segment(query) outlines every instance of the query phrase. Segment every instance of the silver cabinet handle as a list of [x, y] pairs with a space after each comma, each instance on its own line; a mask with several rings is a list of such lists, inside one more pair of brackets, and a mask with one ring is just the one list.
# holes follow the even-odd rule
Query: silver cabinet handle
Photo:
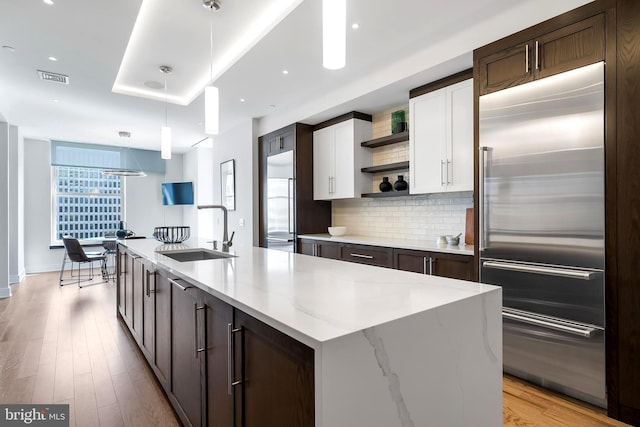
[[[452, 164], [451, 160], [448, 160], [447, 158], [446, 165], [446, 173], [447, 179], [446, 181], [447, 185], [453, 184], [452, 179], [452, 172], [450, 175], [450, 167], [449, 169], [450, 164]], [[451, 175], [451, 179], [449, 179], [449, 176]], [[452, 167], [451, 169], [452, 170]]]
[[505, 307], [502, 311], [503, 318], [512, 320], [562, 332], [587, 338], [591, 338], [602, 333], [602, 328], [591, 325], [558, 318]]
[[195, 302], [194, 305], [194, 321], [195, 353], [195, 358], [197, 359], [200, 352], [202, 352], [206, 350], [205, 348], [199, 348], [198, 343], [198, 321], [197, 312], [205, 308], [205, 306], [198, 307], [197, 302]]
[[192, 288], [195, 286], [189, 285], [185, 286], [187, 287], [181, 285], [177, 282], [176, 281], [169, 278], [169, 282], [173, 284], [183, 291], [185, 291], [190, 288]]
[[374, 256], [368, 255], [359, 254], [355, 253], [350, 253], [350, 256], [359, 258], [370, 259], [374, 259]]
[[529, 47], [528, 42], [525, 46], [525, 74], [528, 74], [529, 72]]
[[434, 259], [431, 257], [429, 257], [429, 275], [433, 275], [433, 271]]
[[315, 242], [312, 247], [312, 255], [314, 256], [318, 256], [317, 245]]
[[441, 160], [440, 169], [441, 182], [441, 186], [444, 186], [445, 184], [443, 177], [444, 161], [445, 160]]
[[555, 267], [539, 266], [496, 261], [485, 261], [482, 263], [482, 267], [513, 271], [562, 277], [584, 280], [591, 280], [596, 277], [597, 273], [592, 271], [581, 271]]
[[294, 191], [294, 183], [293, 178], [288, 178], [287, 183], [287, 205], [288, 227], [288, 233], [293, 234], [294, 232], [292, 212], [292, 194]]
[[538, 70], [539, 70], [539, 41], [536, 40], [535, 45], [535, 69]]
[[234, 387], [242, 383], [242, 380], [234, 380], [235, 362], [235, 353], [233, 333], [242, 332], [242, 328], [235, 328], [234, 330], [232, 323], [227, 323], [227, 342], [228, 350], [227, 354], [228, 360], [228, 395], [231, 395]]
[[[146, 270], [146, 296], [149, 297], [151, 293], [155, 293], [156, 291], [155, 289], [153, 290], [150, 289], [150, 276], [151, 272], [150, 270]], [[154, 286], [155, 284], [155, 278], [156, 272], [153, 272], [154, 278]]]

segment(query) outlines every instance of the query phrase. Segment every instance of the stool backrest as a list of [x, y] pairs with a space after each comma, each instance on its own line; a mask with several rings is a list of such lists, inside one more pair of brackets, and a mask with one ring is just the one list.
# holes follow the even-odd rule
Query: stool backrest
[[71, 261], [76, 262], [86, 262], [90, 261], [86, 255], [82, 247], [77, 239], [73, 238], [68, 238], [63, 238], [63, 243], [65, 247], [68, 256]]

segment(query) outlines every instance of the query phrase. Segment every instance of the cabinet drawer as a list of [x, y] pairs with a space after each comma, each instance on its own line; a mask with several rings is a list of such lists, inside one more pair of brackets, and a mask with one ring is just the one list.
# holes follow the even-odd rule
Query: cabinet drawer
[[362, 245], [346, 244], [341, 244], [339, 252], [339, 258], [340, 260], [353, 262], [377, 266], [392, 268], [393, 264], [393, 250], [390, 248]]

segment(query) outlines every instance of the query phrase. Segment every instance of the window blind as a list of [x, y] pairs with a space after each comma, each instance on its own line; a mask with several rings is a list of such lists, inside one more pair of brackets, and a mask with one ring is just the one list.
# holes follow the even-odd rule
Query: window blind
[[141, 170], [147, 173], [165, 174], [165, 161], [161, 159], [159, 151], [146, 150], [121, 147], [51, 140], [51, 166], [66, 166], [102, 169], [118, 169]]

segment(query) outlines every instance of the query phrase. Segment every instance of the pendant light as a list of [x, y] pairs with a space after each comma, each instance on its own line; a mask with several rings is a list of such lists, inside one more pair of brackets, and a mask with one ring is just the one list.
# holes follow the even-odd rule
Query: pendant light
[[[126, 146], [122, 152], [122, 158], [121, 167], [118, 169], [108, 169], [102, 170], [102, 176], [113, 176], [136, 177], [145, 177], [146, 173], [141, 168], [134, 154], [130, 151], [129, 140], [131, 133], [127, 131], [119, 131], [119, 136], [122, 138], [127, 138]], [[135, 163], [138, 167], [135, 169], [130, 169], [129, 165]]]
[[210, 26], [210, 85], [205, 88], [205, 133], [211, 135], [217, 135], [219, 132], [219, 93], [218, 88], [213, 86], [213, 22]]
[[165, 125], [161, 127], [161, 158], [167, 160], [171, 159], [171, 129], [167, 123], [167, 110], [168, 106], [167, 95], [167, 74], [170, 74], [172, 71], [172, 67], [164, 65], [160, 66], [160, 70], [165, 76]]
[[333, 70], [340, 69], [344, 67], [346, 63], [346, 0], [323, 0], [323, 66], [328, 69]]

